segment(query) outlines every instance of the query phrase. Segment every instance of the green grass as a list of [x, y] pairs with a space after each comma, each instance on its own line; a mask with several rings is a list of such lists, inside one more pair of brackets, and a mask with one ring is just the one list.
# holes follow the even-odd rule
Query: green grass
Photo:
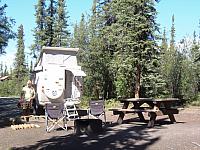
[[113, 99], [108, 99], [110, 100], [106, 100], [105, 103], [105, 108], [107, 109], [111, 108], [115, 108], [120, 107], [120, 103], [121, 104], [119, 100]]
[[[106, 109], [118, 107], [120, 106], [120, 101], [119, 101], [115, 99], [108, 99], [110, 100], [105, 100], [105, 107]], [[82, 97], [80, 105], [80, 108], [86, 109], [89, 108], [89, 100], [92, 98], [86, 97]]]
[[190, 104], [190, 105], [195, 106], [200, 106], [200, 100], [194, 100], [196, 101], [192, 101]]

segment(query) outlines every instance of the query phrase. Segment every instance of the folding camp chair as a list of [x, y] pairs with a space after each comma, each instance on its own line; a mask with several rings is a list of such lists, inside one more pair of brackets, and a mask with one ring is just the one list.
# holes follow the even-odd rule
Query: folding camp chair
[[60, 102], [62, 103], [47, 103], [45, 106], [45, 110], [46, 126], [46, 131], [49, 132], [55, 128], [57, 126], [61, 127], [62, 129], [67, 130], [67, 126], [66, 113], [64, 107], [64, 102]]
[[106, 123], [106, 116], [105, 111], [104, 100], [91, 100], [89, 103], [89, 118], [91, 117], [103, 120], [102, 117], [103, 115], [104, 117], [104, 123]]

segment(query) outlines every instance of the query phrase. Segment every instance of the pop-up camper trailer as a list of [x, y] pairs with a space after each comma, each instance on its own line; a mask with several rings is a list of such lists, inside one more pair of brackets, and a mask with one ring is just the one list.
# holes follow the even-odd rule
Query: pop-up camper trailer
[[34, 73], [33, 80], [33, 81], [35, 85], [37, 96], [38, 101], [40, 105], [44, 105], [44, 103], [50, 101], [50, 102], [61, 101], [66, 99], [70, 99], [75, 101], [80, 99], [82, 93], [83, 79], [82, 77], [87, 75], [81, 70], [81, 65], [80, 67], [77, 63], [77, 58], [76, 56], [79, 49], [77, 48], [73, 48], [51, 47], [43, 47], [42, 50], [41, 54], [35, 67], [33, 73]]

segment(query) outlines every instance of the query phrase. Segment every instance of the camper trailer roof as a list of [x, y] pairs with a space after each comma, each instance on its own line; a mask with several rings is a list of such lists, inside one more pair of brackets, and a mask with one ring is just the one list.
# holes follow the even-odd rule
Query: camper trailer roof
[[42, 50], [45, 51], [51, 50], [52, 52], [52, 50], [55, 51], [65, 51], [78, 52], [79, 48], [70, 48], [56, 47], [42, 47]]
[[42, 50], [39, 56], [35, 65], [36, 67], [37, 65], [38, 64], [40, 59], [42, 58], [44, 50], [45, 51], [63, 51], [74, 52], [78, 52], [79, 48], [71, 48], [57, 47], [48, 47], [44, 46], [43, 45]]

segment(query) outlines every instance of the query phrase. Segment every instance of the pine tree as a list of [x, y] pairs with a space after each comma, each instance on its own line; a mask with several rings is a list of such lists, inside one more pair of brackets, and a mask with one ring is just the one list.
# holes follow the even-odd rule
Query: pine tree
[[5, 65], [4, 68], [4, 76], [7, 76], [9, 74], [7, 69], [7, 65]]
[[89, 40], [88, 33], [88, 26], [86, 20], [85, 22], [85, 18], [84, 14], [82, 14], [81, 19], [78, 25], [77, 22], [74, 27], [73, 38], [72, 36], [71, 46], [73, 47], [77, 47], [81, 49], [81, 51], [87, 51], [88, 49]]
[[[89, 43], [90, 43], [87, 51], [84, 51], [83, 55], [81, 55], [85, 57], [83, 59], [82, 57], [83, 63], [83, 65], [82, 65], [87, 74], [87, 76], [84, 80], [85, 84], [84, 83], [85, 89], [85, 94], [88, 95], [94, 96], [94, 97], [99, 98], [100, 89], [99, 88], [100, 86], [98, 80], [99, 82], [99, 69], [101, 68], [97, 67], [98, 63], [97, 52], [98, 50], [97, 45], [96, 41], [97, 43], [96, 30], [97, 32], [96, 23], [96, 1], [94, 0], [93, 3], [92, 15], [89, 21], [89, 34], [88, 32], [89, 40], [90, 40]], [[79, 39], [79, 35], [78, 33], [78, 37]], [[96, 69], [98, 68], [98, 70]], [[78, 30], [79, 32], [79, 29]], [[79, 43], [78, 44], [79, 46]]]
[[82, 14], [81, 19], [78, 25], [77, 22], [74, 27], [74, 31], [73, 36], [71, 40], [71, 47], [78, 47], [80, 49], [78, 55], [78, 62], [81, 63], [85, 60], [82, 59], [84, 59], [85, 51], [88, 51], [89, 40], [88, 37], [88, 26], [86, 20], [85, 22], [85, 18], [84, 14]]
[[[193, 40], [191, 48], [189, 57], [191, 64], [189, 69], [190, 75], [190, 82], [189, 80], [190, 84], [189, 85], [191, 88], [190, 93], [191, 91], [192, 95], [191, 97], [193, 97], [195, 99], [197, 96], [200, 90], [200, 80], [199, 82], [200, 75], [199, 70], [200, 72], [200, 63], [198, 60], [197, 62], [200, 52], [200, 45], [197, 41], [197, 36], [195, 32], [194, 32], [193, 36]], [[190, 94], [191, 96], [191, 94], [187, 92], [189, 96]], [[185, 90], [184, 92], [186, 92]]]
[[0, 77], [4, 76], [3, 75], [3, 62], [1, 62], [0, 67]]
[[38, 0], [38, 4], [36, 6], [36, 15], [35, 13], [36, 19], [36, 25], [37, 25], [34, 31], [35, 35], [34, 34], [35, 40], [35, 41], [32, 47], [34, 53], [34, 49], [37, 53], [36, 56], [38, 56], [42, 48], [42, 46], [62, 46], [66, 47], [70, 45], [68, 41], [70, 33], [69, 32], [67, 28], [69, 26], [67, 20], [70, 17], [68, 16], [67, 15], [65, 1], [66, 0], [57, 0], [59, 1], [51, 0]]
[[168, 60], [167, 65], [169, 66], [168, 83], [168, 87], [170, 90], [171, 96], [174, 97], [180, 97], [181, 95], [180, 91], [181, 91], [180, 87], [181, 81], [181, 69], [182, 57], [180, 52], [178, 52], [175, 46], [175, 27], [174, 20], [175, 22], [174, 15], [172, 17], [171, 35], [170, 41], [170, 45], [168, 55]]
[[[177, 46], [175, 45], [175, 18], [174, 18], [174, 15], [172, 16], [172, 26], [171, 26], [171, 31], [170, 32], [170, 45], [169, 48], [166, 49], [164, 47], [166, 47], [165, 44], [164, 44], [165, 42], [162, 42], [162, 45], [161, 48], [163, 53], [162, 53], [162, 67], [161, 68], [164, 79], [166, 81], [166, 90], [168, 91], [166, 92], [167, 96], [170, 96], [171, 97], [184, 98], [188, 99], [188, 96], [185, 95], [190, 95], [189, 97], [193, 97], [191, 95], [194, 95], [194, 92], [191, 92], [191, 90], [190, 87], [192, 87], [192, 85], [196, 85], [194, 83], [192, 83], [192, 85], [187, 82], [193, 82], [194, 75], [191, 74], [195, 71], [191, 69], [194, 68], [192, 66], [193, 66], [191, 61], [188, 59], [189, 57], [188, 56], [192, 56], [190, 55], [191, 53], [188, 53], [188, 46], [186, 41], [188, 40], [184, 39], [180, 41], [179, 45]], [[189, 94], [189, 93], [193, 93], [193, 94]], [[193, 42], [195, 43], [195, 40]], [[190, 92], [187, 92], [187, 91], [190, 91]], [[190, 66], [189, 68], [188, 66]]]
[[82, 49], [83, 50], [87, 50], [88, 48], [87, 49], [88, 43], [88, 33], [87, 29], [88, 31], [87, 27], [87, 23], [86, 23], [84, 14], [82, 14], [80, 22], [78, 29], [78, 33], [79, 35], [78, 39], [79, 43], [78, 47]]
[[66, 3], [65, 0], [58, 0], [57, 11], [55, 27], [53, 43], [55, 46], [59, 46], [66, 47], [69, 45], [68, 38], [69, 40], [70, 32], [68, 30], [68, 25], [69, 27], [68, 20], [66, 20], [70, 17], [68, 16], [67, 15], [67, 10], [66, 12], [67, 7], [65, 3]]
[[[107, 27], [107, 31], [110, 31], [109, 38], [109, 42], [115, 46], [114, 51], [114, 58], [113, 67], [116, 73], [116, 86], [117, 90], [121, 96], [128, 96], [135, 95], [135, 97], [139, 97], [141, 92], [141, 86], [146, 93], [147, 94], [142, 96], [153, 96], [153, 94], [159, 93], [156, 91], [160, 85], [156, 82], [160, 82], [158, 77], [160, 77], [156, 68], [159, 66], [158, 59], [158, 55], [159, 53], [156, 42], [156, 37], [155, 32], [159, 29], [155, 21], [156, 14], [156, 10], [153, 1], [149, 0], [145, 1], [137, 0], [112, 0], [110, 7], [110, 14], [112, 14], [113, 22], [110, 26]], [[129, 94], [132, 92], [129, 90], [134, 90], [133, 94]]]
[[16, 88], [18, 92], [19, 92], [19, 91], [27, 78], [28, 74], [28, 71], [26, 65], [25, 57], [25, 53], [24, 50], [25, 52], [24, 37], [24, 32], [23, 25], [20, 25], [18, 29], [17, 38], [17, 51], [15, 60], [14, 65], [14, 76], [16, 80]]
[[36, 14], [35, 12], [36, 22], [36, 26], [33, 32], [34, 38], [34, 43], [31, 48], [33, 53], [36, 56], [34, 57], [38, 57], [42, 48], [42, 46], [46, 46], [47, 44], [46, 29], [45, 31], [46, 27], [46, 23], [45, 18], [46, 18], [46, 14], [45, 10], [46, 6], [45, 4], [46, 0], [38, 0], [38, 2], [36, 6], [35, 5]]
[[78, 30], [78, 26], [77, 22], [76, 22], [73, 28], [73, 33], [71, 37], [70, 44], [71, 47], [78, 47], [78, 42], [79, 44], [78, 37], [79, 35]]
[[168, 45], [166, 33], [166, 29], [164, 29], [162, 39], [161, 48], [161, 52], [162, 54], [166, 52], [168, 48]]
[[175, 24], [174, 23], [175, 19], [173, 14], [172, 19], [171, 33], [170, 44], [170, 48], [171, 50], [175, 50]]
[[168, 46], [167, 38], [166, 34], [166, 30], [164, 28], [163, 34], [161, 39], [161, 41], [162, 39], [160, 48], [161, 52], [161, 60], [160, 58], [161, 62], [160, 60], [161, 63], [160, 70], [162, 77], [165, 82], [165, 90], [164, 89], [162, 95], [164, 96], [169, 95], [169, 89], [166, 85], [168, 85], [168, 78], [170, 67], [169, 69], [169, 64], [171, 60], [170, 56], [170, 52]]
[[49, 0], [49, 5], [46, 10], [46, 16], [45, 20], [46, 22], [45, 32], [47, 40], [47, 45], [45, 46], [55, 46], [55, 44], [53, 42], [55, 34], [55, 24], [56, 16], [55, 18], [56, 10], [56, 4], [57, 4], [55, 0]]
[[[99, 17], [97, 16], [99, 12], [97, 2], [98, 1], [94, 0], [93, 3], [92, 10], [92, 14], [89, 20], [88, 31], [88, 38], [85, 34], [84, 31], [85, 30], [87, 31], [84, 24], [84, 16], [82, 16], [82, 19], [78, 28], [78, 33], [80, 30], [81, 34], [78, 34], [78, 38], [80, 38], [81, 42], [81, 46], [84, 50], [81, 56], [82, 61], [82, 65], [84, 69], [86, 72], [87, 76], [85, 79], [85, 94], [91, 95], [97, 98], [99, 98], [100, 94], [102, 97], [104, 92], [103, 90], [104, 82], [104, 73], [105, 71], [108, 67], [105, 66], [105, 55], [102, 50], [103, 50], [103, 44], [100, 32], [100, 28], [102, 23], [99, 19]], [[87, 48], [83, 43], [87, 43], [87, 37], [88, 39], [89, 44]]]
[[[12, 26], [14, 25], [15, 21], [13, 19], [9, 19], [6, 15], [6, 14], [5, 10], [7, 6], [5, 3], [4, 5], [0, 4], [0, 55], [5, 52], [5, 48], [8, 44], [9, 39], [13, 39], [15, 37], [15, 33], [12, 30]], [[1, 4], [1, 0], [0, 2]]]
[[30, 74], [33, 70], [33, 62], [31, 61], [29, 70]]

